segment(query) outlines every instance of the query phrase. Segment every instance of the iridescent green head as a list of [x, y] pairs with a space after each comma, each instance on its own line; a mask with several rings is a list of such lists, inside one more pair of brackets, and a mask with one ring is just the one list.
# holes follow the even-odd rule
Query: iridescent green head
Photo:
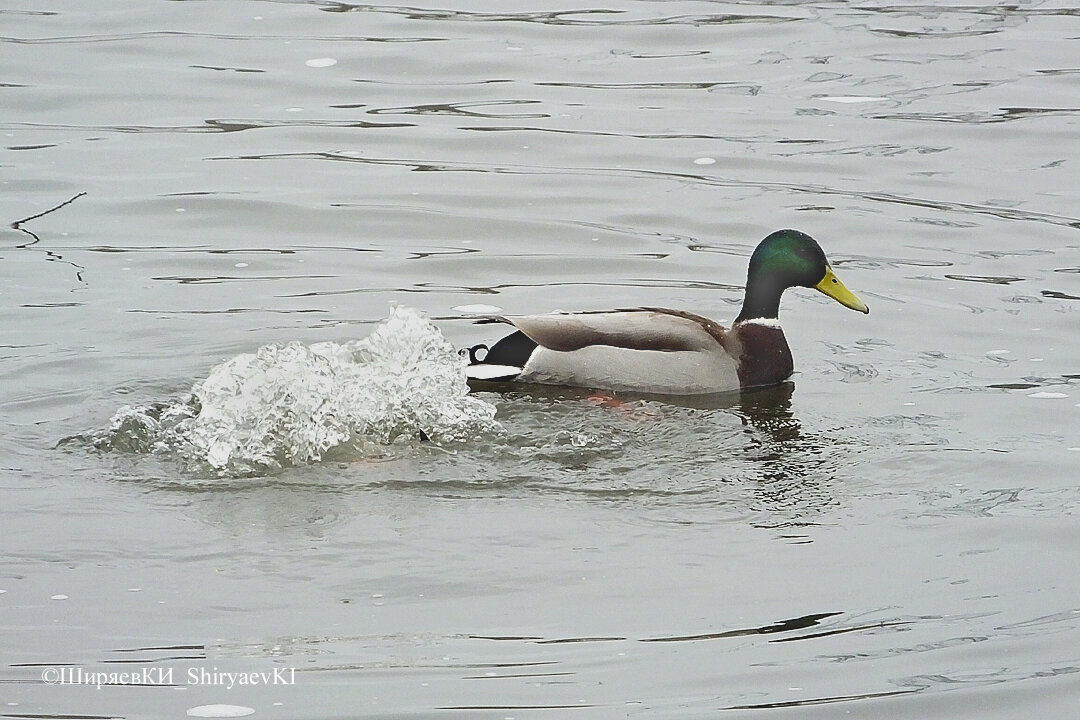
[[775, 319], [778, 313], [781, 295], [786, 288], [798, 286], [815, 288], [849, 308], [866, 313], [870, 312], [865, 304], [843, 285], [832, 270], [824, 253], [816, 241], [808, 235], [796, 230], [787, 229], [774, 232], [761, 241], [750, 258], [743, 308], [736, 322], [758, 318]]

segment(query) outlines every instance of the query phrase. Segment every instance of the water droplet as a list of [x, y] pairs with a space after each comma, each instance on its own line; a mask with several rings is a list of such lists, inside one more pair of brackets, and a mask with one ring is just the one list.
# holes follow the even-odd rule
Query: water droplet
[[65, 600], [69, 599], [69, 596], [64, 594], [58, 594], [51, 596], [52, 601], [53, 600]]
[[318, 58], [310, 59], [305, 62], [306, 67], [319, 68], [329, 67], [337, 64], [337, 60], [329, 57], [325, 57], [323, 58]]
[[717, 162], [715, 158], [709, 157], [700, 157], [693, 160], [693, 163], [697, 165], [712, 165]]
[[451, 307], [451, 309], [458, 312], [470, 314], [490, 314], [503, 312], [503, 308], [497, 306], [485, 304], [468, 304]]
[[245, 262], [237, 262], [239, 263], [235, 263], [235, 267], [240, 268], [244, 268], [249, 267], [249, 264]]

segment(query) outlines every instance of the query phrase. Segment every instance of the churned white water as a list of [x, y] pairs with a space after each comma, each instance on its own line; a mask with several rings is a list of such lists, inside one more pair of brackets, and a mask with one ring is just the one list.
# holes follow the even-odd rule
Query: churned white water
[[367, 338], [346, 342], [269, 344], [216, 365], [183, 399], [121, 408], [112, 417], [108, 429], [92, 440], [103, 449], [174, 454], [193, 468], [221, 475], [245, 475], [273, 472], [292, 465], [316, 462], [334, 452], [344, 457], [365, 457], [394, 442], [429, 441], [439, 444], [459, 442], [498, 430], [494, 406], [468, 394], [463, 359], [437, 329], [418, 310], [396, 306]]

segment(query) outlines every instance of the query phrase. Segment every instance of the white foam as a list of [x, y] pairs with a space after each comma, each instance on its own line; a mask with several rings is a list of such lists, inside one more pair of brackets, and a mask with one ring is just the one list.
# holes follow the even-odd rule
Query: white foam
[[1048, 392], [1042, 391], [1029, 394], [1028, 397], [1042, 399], [1058, 399], [1069, 398], [1068, 394], [1056, 392]]
[[498, 429], [494, 406], [469, 394], [465, 371], [467, 362], [419, 311], [396, 306], [368, 338], [341, 343], [267, 345], [219, 364], [180, 401], [121, 408], [112, 419], [109, 429], [93, 442], [104, 449], [177, 454], [195, 468], [209, 468], [218, 475], [246, 475], [273, 472], [287, 466], [316, 462], [338, 447], [348, 454], [364, 456], [372, 444], [386, 445], [400, 439], [428, 439], [436, 443], [460, 442]]
[[223, 704], [213, 704], [191, 707], [186, 712], [187, 715], [193, 717], [218, 718], [230, 718], [247, 716], [255, 713], [254, 708], [243, 706]]

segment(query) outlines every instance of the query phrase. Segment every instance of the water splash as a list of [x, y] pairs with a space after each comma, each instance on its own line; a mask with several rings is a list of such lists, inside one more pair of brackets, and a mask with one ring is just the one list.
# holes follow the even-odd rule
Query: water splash
[[219, 364], [182, 399], [119, 409], [104, 432], [90, 439], [98, 449], [177, 455], [193, 470], [207, 470], [222, 477], [272, 473], [288, 466], [317, 462], [329, 457], [360, 458], [384, 454], [389, 444], [427, 439], [439, 445], [461, 442], [499, 430], [494, 406], [468, 394], [463, 360], [435, 326], [415, 309], [394, 306], [389, 315], [367, 338], [344, 343], [324, 342], [308, 346], [298, 342], [267, 345]]

